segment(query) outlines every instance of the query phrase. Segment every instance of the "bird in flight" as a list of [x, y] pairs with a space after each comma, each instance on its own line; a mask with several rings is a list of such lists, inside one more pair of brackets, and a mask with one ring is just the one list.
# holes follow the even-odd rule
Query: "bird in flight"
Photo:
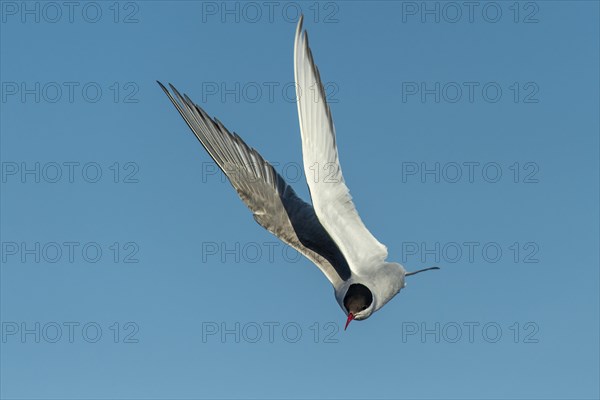
[[[311, 52], [306, 31], [302, 29], [303, 16], [298, 21], [294, 46], [294, 64], [298, 112], [301, 133], [304, 170], [313, 205], [303, 201], [257, 150], [249, 146], [235, 133], [230, 132], [218, 119], [212, 118], [186, 95], [181, 95], [172, 84], [168, 90], [162, 83], [158, 83], [208, 153], [225, 174], [242, 200], [252, 212], [256, 222], [309, 259], [321, 270], [334, 287], [336, 300], [347, 316], [344, 330], [352, 320], [364, 320], [382, 307], [404, 287], [405, 277], [439, 267], [432, 267], [408, 273], [401, 264], [387, 261], [387, 248], [377, 240], [365, 226], [357, 212], [343, 177], [338, 158], [335, 129], [322, 82]], [[326, 180], [310, 172], [316, 168], [328, 170]]]

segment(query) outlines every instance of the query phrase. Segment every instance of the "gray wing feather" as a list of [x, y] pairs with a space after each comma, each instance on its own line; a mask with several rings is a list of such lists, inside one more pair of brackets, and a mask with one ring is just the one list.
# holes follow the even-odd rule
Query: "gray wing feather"
[[253, 213], [254, 218], [259, 224], [305, 256], [318, 266], [336, 288], [351, 276], [350, 269], [345, 259], [337, 246], [320, 223], [312, 206], [299, 198], [294, 191], [274, 169], [256, 150], [248, 146], [237, 134], [229, 132], [219, 120], [210, 118], [203, 109], [195, 104], [185, 95], [183, 96], [170, 84], [173, 95], [165, 86], [158, 82], [197, 138], [220, 168], [221, 168], [240, 197]]

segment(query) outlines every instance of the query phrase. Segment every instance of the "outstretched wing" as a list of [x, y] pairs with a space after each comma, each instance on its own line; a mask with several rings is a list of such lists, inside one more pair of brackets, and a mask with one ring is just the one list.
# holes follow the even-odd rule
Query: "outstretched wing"
[[351, 276], [348, 264], [335, 243], [320, 223], [312, 206], [301, 200], [294, 191], [274, 169], [256, 150], [248, 146], [237, 134], [229, 132], [220, 121], [210, 118], [203, 109], [196, 105], [185, 95], [183, 96], [171, 85], [172, 93], [158, 82], [200, 142], [216, 163], [223, 171], [243, 201], [254, 214], [254, 219], [262, 226], [283, 241], [297, 250], [317, 265], [336, 288]]
[[334, 125], [319, 72], [314, 62], [306, 31], [302, 31], [302, 18], [299, 19], [295, 39], [294, 59], [298, 111], [301, 131], [304, 169], [314, 208], [319, 220], [341, 250], [353, 271], [359, 274], [368, 272], [369, 268], [378, 265], [387, 258], [387, 248], [379, 242], [364, 225], [354, 206], [349, 190], [345, 183], [339, 163]]

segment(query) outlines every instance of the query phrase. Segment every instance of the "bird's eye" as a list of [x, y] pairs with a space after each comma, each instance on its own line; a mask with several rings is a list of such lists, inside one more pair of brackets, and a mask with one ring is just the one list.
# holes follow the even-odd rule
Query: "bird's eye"
[[367, 308], [366, 304], [365, 306], [362, 307], [361, 310], [362, 311], [366, 310]]

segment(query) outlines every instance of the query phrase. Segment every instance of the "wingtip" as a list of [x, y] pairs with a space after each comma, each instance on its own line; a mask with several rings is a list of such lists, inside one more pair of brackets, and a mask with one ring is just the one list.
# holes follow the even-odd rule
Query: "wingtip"
[[298, 20], [297, 27], [295, 35], [296, 39], [297, 42], [300, 37], [301, 37], [302, 32], [304, 15], [302, 14], [301, 14]]
[[165, 86], [158, 80], [156, 80], [157, 84], [162, 88], [165, 89]]
[[163, 83], [157, 80], [156, 81], [163, 91], [168, 95], [170, 94], [168, 89], [167, 89]]
[[169, 86], [171, 90], [176, 96], [179, 100], [183, 102], [184, 98], [178, 90], [170, 83], [169, 82]]

